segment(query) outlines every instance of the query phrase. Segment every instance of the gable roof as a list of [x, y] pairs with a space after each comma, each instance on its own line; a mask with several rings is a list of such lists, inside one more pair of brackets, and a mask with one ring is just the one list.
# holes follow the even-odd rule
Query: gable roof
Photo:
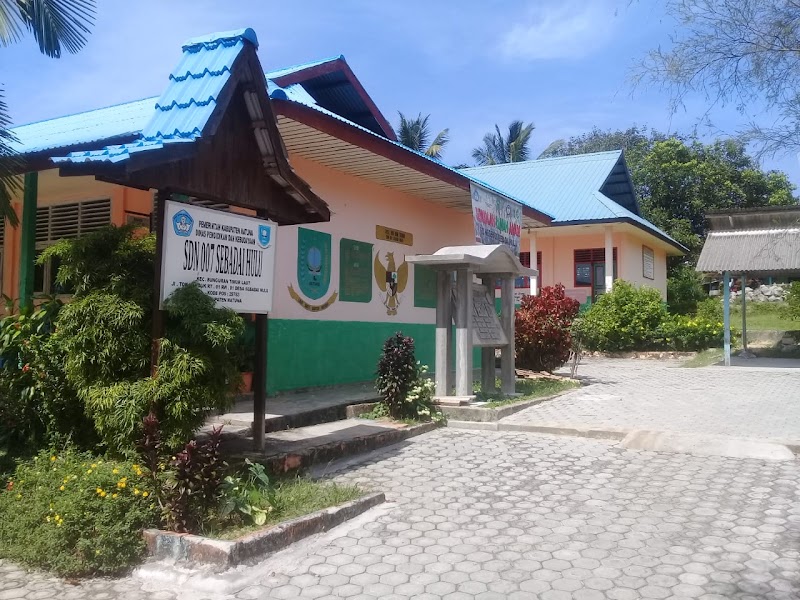
[[639, 211], [623, 152], [619, 150], [470, 168], [461, 171], [488, 183], [527, 204], [554, 216], [553, 226], [595, 223], [627, 222], [657, 237], [683, 253], [687, 250], [680, 243], [639, 215]]

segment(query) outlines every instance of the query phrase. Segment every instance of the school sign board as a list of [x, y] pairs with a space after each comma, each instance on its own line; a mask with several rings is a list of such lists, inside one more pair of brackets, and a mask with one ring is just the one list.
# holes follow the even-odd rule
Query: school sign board
[[275, 255], [277, 228], [275, 223], [247, 216], [166, 200], [164, 221], [162, 227], [161, 307], [173, 291], [190, 283], [197, 282], [201, 289], [215, 300], [217, 306], [231, 309], [239, 313], [267, 314], [272, 310]]
[[522, 206], [487, 189], [470, 183], [475, 235], [475, 239], [477, 243], [489, 245], [504, 244], [510, 247], [515, 254], [519, 256], [522, 219]]

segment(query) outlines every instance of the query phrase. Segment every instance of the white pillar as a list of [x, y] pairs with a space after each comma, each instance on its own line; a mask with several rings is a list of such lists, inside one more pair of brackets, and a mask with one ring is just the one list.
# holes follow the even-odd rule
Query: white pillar
[[508, 345], [501, 349], [501, 386], [503, 394], [508, 395], [515, 394], [515, 340], [514, 336], [515, 316], [515, 311], [513, 295], [514, 291], [514, 279], [511, 277], [506, 277], [502, 279], [501, 288], [501, 324], [509, 342]]
[[451, 283], [452, 277], [450, 271], [440, 270], [437, 274], [437, 299], [435, 344], [436, 342], [435, 357], [435, 372], [436, 396], [447, 396], [451, 394], [450, 381], [452, 347], [452, 316]]
[[611, 292], [613, 285], [613, 247], [612, 226], [605, 226], [605, 293]]
[[457, 273], [456, 288], [458, 301], [455, 314], [456, 337], [455, 341], [456, 367], [456, 395], [463, 397], [473, 396], [472, 325], [472, 298], [473, 290], [472, 286], [473, 272], [469, 269], [459, 269]]
[[731, 366], [731, 342], [730, 319], [730, 273], [726, 270], [723, 274], [723, 310], [724, 332], [724, 362], [725, 366]]
[[[530, 260], [530, 267], [537, 270], [537, 241], [535, 233], [531, 233], [529, 238]], [[539, 275], [530, 278], [530, 295], [538, 295], [538, 285]]]

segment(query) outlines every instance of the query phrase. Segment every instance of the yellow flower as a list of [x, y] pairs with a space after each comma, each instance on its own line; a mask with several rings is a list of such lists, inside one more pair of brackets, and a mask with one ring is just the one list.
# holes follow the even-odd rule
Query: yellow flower
[[65, 483], [67, 483], [69, 481], [69, 477], [65, 477], [63, 481]]
[[96, 465], [98, 464], [94, 463], [92, 465], [91, 463], [91, 468], [94, 469], [98, 466]]
[[115, 467], [112, 471], [112, 474], [118, 474], [119, 472], [120, 471], [116, 468]]
[[88, 475], [92, 473], [92, 469], [88, 469], [90, 470], [87, 470], [86, 474]]
[[52, 461], [50, 462], [53, 462], [57, 460], [57, 456], [53, 455], [55, 456], [51, 456], [50, 460]]
[[60, 491], [64, 491], [65, 490], [65, 486], [63, 485], [61, 485], [59, 489]]
[[118, 496], [117, 492], [112, 494], [112, 499], [116, 499]]
[[142, 497], [145, 498], [149, 496], [149, 492], [145, 491], [142, 492]]
[[118, 488], [121, 489], [125, 488], [127, 484], [123, 481], [119, 481], [117, 485]]
[[96, 489], [96, 493], [99, 494], [101, 494], [103, 491], [101, 487], [97, 487]]
[[100, 494], [100, 496], [104, 498], [105, 497], [107, 496], [107, 493], [104, 491], [103, 490]]
[[48, 523], [51, 522], [51, 518], [50, 516], [46, 516], [46, 520]]
[[141, 493], [139, 489], [138, 491], [138, 488], [134, 488], [134, 495], [138, 496]]

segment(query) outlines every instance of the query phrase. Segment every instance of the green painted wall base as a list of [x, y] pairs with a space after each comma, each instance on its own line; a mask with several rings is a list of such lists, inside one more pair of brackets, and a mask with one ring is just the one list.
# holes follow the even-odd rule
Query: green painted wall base
[[[269, 323], [267, 389], [269, 396], [284, 391], [367, 381], [373, 380], [383, 344], [387, 338], [399, 331], [415, 340], [416, 359], [433, 371], [434, 366], [435, 346], [435, 326], [430, 324], [388, 323], [338, 321], [270, 319]], [[480, 368], [480, 349], [475, 349], [475, 368]]]

